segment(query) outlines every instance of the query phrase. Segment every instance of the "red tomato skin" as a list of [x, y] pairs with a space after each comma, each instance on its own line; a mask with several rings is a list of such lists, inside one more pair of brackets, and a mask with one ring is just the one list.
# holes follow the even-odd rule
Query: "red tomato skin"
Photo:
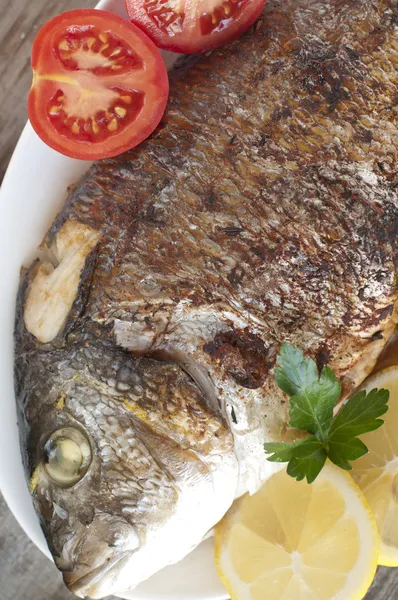
[[107, 11], [92, 9], [78, 9], [59, 14], [41, 27], [34, 41], [31, 56], [31, 65], [34, 73], [40, 68], [43, 63], [54, 60], [53, 53], [49, 53], [49, 37], [59, 28], [72, 25], [91, 24], [93, 19], [98, 20], [105, 19], [104, 26], [123, 39], [123, 32], [127, 26], [141, 41], [156, 58], [156, 69], [154, 76], [159, 86], [158, 103], [155, 110], [151, 113], [151, 117], [146, 126], [132, 137], [125, 136], [117, 143], [114, 138], [101, 143], [98, 148], [95, 143], [68, 143], [66, 139], [56, 134], [55, 130], [48, 126], [43, 126], [43, 116], [38, 109], [38, 104], [43, 104], [37, 96], [39, 95], [35, 83], [35, 74], [33, 77], [32, 86], [28, 94], [27, 107], [29, 121], [37, 134], [45, 144], [60, 153], [71, 158], [91, 161], [116, 156], [136, 146], [145, 140], [156, 128], [162, 119], [167, 103], [169, 92], [169, 81], [167, 71], [163, 60], [157, 48], [150, 38], [139, 28], [125, 19]]
[[151, 38], [158, 48], [169, 51], [186, 54], [195, 54], [202, 53], [217, 48], [226, 43], [237, 39], [259, 18], [265, 6], [267, 0], [249, 0], [254, 4], [256, 4], [255, 9], [245, 21], [232, 34], [228, 27], [221, 32], [208, 35], [203, 38], [198, 42], [194, 39], [195, 32], [188, 32], [185, 39], [174, 43], [173, 38], [164, 34], [149, 20], [144, 12], [139, 5], [142, 0], [124, 0], [131, 22], [138, 27]]

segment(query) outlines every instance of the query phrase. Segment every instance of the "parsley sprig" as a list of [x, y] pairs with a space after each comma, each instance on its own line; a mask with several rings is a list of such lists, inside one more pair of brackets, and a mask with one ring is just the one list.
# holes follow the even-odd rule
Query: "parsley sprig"
[[341, 384], [332, 370], [325, 365], [320, 374], [315, 362], [310, 358], [305, 358], [300, 350], [289, 344], [283, 344], [277, 359], [275, 374], [277, 384], [290, 398], [290, 426], [310, 433], [309, 437], [292, 443], [282, 442], [272, 442], [264, 444], [265, 453], [272, 454], [267, 459], [274, 462], [288, 462], [287, 473], [298, 480], [306, 478], [309, 484], [316, 479], [328, 458], [339, 467], [346, 470], [352, 469], [350, 462], [359, 458], [368, 452], [367, 446], [356, 436], [378, 429], [384, 422], [380, 417], [388, 410], [389, 391], [373, 389], [368, 393], [360, 391], [344, 404], [336, 416], [332, 413], [341, 393]]

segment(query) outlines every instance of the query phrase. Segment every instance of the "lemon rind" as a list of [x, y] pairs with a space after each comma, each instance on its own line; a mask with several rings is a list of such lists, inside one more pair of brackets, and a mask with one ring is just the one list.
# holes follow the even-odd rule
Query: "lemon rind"
[[[398, 380], [398, 365], [392, 365], [372, 375], [363, 383], [360, 389], [368, 391], [376, 387], [380, 389], [387, 383], [391, 381], [391, 375], [394, 374]], [[398, 547], [392, 548], [384, 543], [381, 538], [380, 551], [378, 562], [379, 566], [392, 567], [398, 567]]]
[[[361, 547], [356, 564], [348, 575], [347, 584], [333, 596], [333, 600], [362, 600], [373, 581], [378, 566], [380, 550], [380, 539], [375, 518], [371, 509], [362, 491], [349, 474], [328, 463], [322, 475], [340, 490], [344, 482], [346, 486], [344, 497], [346, 501], [347, 513], [357, 520], [360, 537], [360, 545], [362, 546], [363, 536], [373, 547], [365, 561], [363, 551]], [[224, 519], [220, 522], [215, 531], [215, 562], [218, 573], [232, 600], [251, 600], [249, 585], [239, 580], [239, 576], [234, 573], [229, 559], [227, 547], [228, 535], [239, 514], [239, 504], [234, 506]], [[359, 561], [364, 562], [363, 576], [359, 578], [353, 574], [358, 568]], [[358, 516], [351, 510], [357, 501], [363, 510], [362, 515]], [[366, 517], [368, 528], [367, 532], [361, 531], [360, 526], [364, 526], [363, 517]], [[358, 582], [358, 586], [350, 591], [353, 582]], [[348, 499], [347, 489], [352, 493]], [[224, 571], [230, 571], [229, 575]]]

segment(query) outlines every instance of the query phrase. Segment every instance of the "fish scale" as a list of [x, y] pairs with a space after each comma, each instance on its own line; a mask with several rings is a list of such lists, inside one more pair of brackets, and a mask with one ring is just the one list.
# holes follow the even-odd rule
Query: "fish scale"
[[[275, 468], [264, 456], [263, 442], [293, 439], [296, 433], [288, 428], [288, 406], [272, 375], [281, 342], [291, 342], [324, 366], [327, 362], [341, 380], [345, 399], [369, 373], [396, 325], [398, 204], [396, 176], [398, 170], [397, 65], [398, 0], [269, 0], [260, 19], [241, 39], [180, 65], [171, 76], [169, 104], [161, 126], [148, 140], [125, 155], [95, 163], [69, 197], [42, 244], [42, 263], [35, 262], [24, 276], [18, 301], [16, 333], [16, 384], [24, 462], [34, 499], [48, 540], [68, 585], [78, 594], [98, 598], [136, 584], [188, 553], [223, 515], [237, 494], [255, 491]], [[47, 477], [42, 443], [64, 426], [88, 438], [92, 454], [89, 469], [76, 485], [62, 489]], [[51, 256], [61, 258], [52, 276], [56, 279], [72, 252], [85, 261], [76, 277], [65, 283], [70, 311], [66, 318], [51, 309], [57, 299], [43, 293], [43, 266], [50, 272]], [[94, 581], [94, 563], [113, 566]], [[60, 238], [69, 251], [64, 254], [53, 252]], [[117, 532], [119, 547], [106, 544]], [[74, 535], [64, 544], [66, 526]], [[84, 510], [84, 528], [77, 512]], [[53, 516], [51, 501], [59, 507]], [[59, 520], [65, 509], [69, 519]]]

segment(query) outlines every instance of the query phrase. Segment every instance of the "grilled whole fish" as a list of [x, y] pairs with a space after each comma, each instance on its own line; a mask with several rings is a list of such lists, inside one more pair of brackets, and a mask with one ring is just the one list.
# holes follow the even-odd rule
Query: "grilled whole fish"
[[79, 596], [97, 598], [132, 586], [187, 553], [228, 509], [236, 494], [255, 490], [271, 471], [261, 446], [265, 440], [289, 438], [286, 404], [272, 376], [276, 356], [283, 340], [296, 344], [322, 364], [329, 363], [341, 378], [346, 396], [367, 376], [395, 326], [398, 213], [397, 184], [397, 119], [398, 3], [394, 0], [270, 0], [261, 18], [242, 39], [202, 57], [187, 71], [177, 70], [172, 79], [170, 103], [161, 127], [140, 148], [118, 158], [95, 163], [71, 195], [42, 243], [40, 258], [24, 274], [18, 301], [16, 329], [16, 387], [23, 457], [34, 502], [54, 558], [69, 587]]

